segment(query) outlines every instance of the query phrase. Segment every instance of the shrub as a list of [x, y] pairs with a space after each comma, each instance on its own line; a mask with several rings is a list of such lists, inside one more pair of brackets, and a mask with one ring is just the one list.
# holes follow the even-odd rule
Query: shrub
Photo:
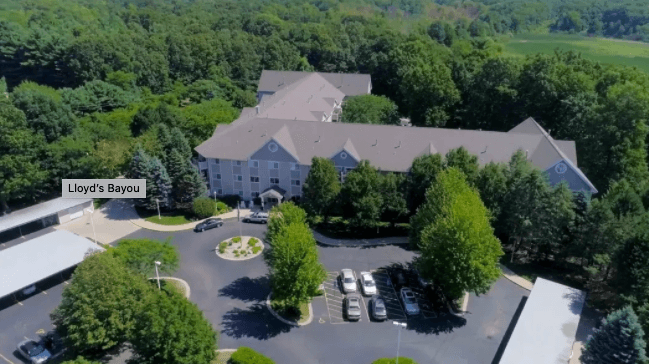
[[231, 210], [229, 206], [223, 202], [221, 201], [217, 201], [216, 205], [216, 209], [218, 214], [225, 213]]
[[217, 205], [215, 201], [207, 197], [196, 198], [193, 202], [193, 213], [198, 217], [202, 219], [210, 217], [214, 215], [216, 211], [216, 207]]
[[241, 198], [239, 195], [225, 195], [218, 198], [224, 203], [231, 208], [236, 208]]
[[228, 245], [228, 243], [227, 242], [223, 242], [219, 244], [219, 251], [221, 254], [225, 253], [226, 248]]
[[238, 254], [239, 254], [239, 250], [235, 249], [233, 252], [235, 255]]
[[228, 244], [228, 246], [231, 246], [232, 245], [232, 241], [229, 241]]
[[[396, 358], [382, 358], [373, 362], [372, 364], [395, 364], [396, 362]], [[414, 360], [409, 358], [403, 357], [399, 357], [399, 363], [402, 364], [418, 364]]]
[[259, 241], [259, 240], [255, 238], [251, 238], [248, 242], [248, 244], [250, 247], [254, 247]]
[[256, 246], [252, 248], [252, 252], [253, 254], [257, 254], [262, 248], [260, 246]]
[[240, 243], [241, 241], [241, 237], [239, 236], [234, 237], [232, 238], [232, 242], [236, 243]]
[[271, 359], [247, 347], [239, 347], [233, 354], [229, 361], [233, 364], [274, 364], [275, 362]]

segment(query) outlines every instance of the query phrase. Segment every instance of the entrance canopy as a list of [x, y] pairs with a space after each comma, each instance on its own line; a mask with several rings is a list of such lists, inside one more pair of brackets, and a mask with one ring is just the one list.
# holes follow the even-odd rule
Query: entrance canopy
[[57, 198], [39, 204], [15, 211], [0, 217], [0, 232], [12, 229], [58, 213], [59, 212], [85, 203], [93, 199], [83, 199]]
[[281, 202], [283, 199], [286, 192], [285, 190], [275, 185], [264, 190], [259, 196], [262, 199], [270, 197], [275, 198], [279, 201]]
[[104, 249], [87, 239], [67, 231], [59, 230], [0, 251], [0, 298], [8, 295], [38, 282], [53, 275], [75, 266], [82, 262], [86, 254], [97, 251], [103, 251]]

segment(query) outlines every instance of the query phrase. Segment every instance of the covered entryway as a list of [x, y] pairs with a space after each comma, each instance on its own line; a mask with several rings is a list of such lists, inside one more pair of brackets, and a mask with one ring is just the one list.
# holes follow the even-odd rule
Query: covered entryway
[[274, 185], [264, 190], [259, 196], [261, 201], [262, 210], [270, 210], [274, 206], [283, 202], [286, 191], [276, 185]]

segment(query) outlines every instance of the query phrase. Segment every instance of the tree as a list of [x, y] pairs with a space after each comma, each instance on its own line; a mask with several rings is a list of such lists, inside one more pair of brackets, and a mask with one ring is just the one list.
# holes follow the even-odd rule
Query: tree
[[506, 164], [490, 162], [481, 169], [476, 180], [476, 187], [480, 193], [481, 198], [486, 207], [490, 210], [492, 217], [497, 218], [501, 212], [503, 199], [507, 191]]
[[307, 302], [318, 293], [319, 287], [326, 278], [326, 271], [318, 259], [318, 251], [311, 231], [305, 223], [293, 222], [280, 228], [278, 232], [271, 237], [272, 249], [266, 254], [265, 258], [269, 268], [270, 281], [274, 299], [285, 301], [289, 306], [298, 307], [300, 303]]
[[321, 157], [314, 157], [303, 187], [303, 196], [304, 200], [303, 205], [308, 214], [312, 216], [323, 216], [326, 222], [340, 192], [341, 187], [338, 173], [333, 163], [330, 159]]
[[426, 201], [411, 220], [411, 234], [422, 254], [417, 263], [423, 277], [432, 280], [439, 284], [452, 299], [459, 298], [466, 290], [481, 294], [486, 293], [501, 274], [498, 267], [499, 257], [503, 254], [498, 240], [493, 233], [493, 229], [489, 223], [489, 213], [480, 199], [478, 193], [469, 186], [462, 172], [454, 168], [449, 168], [438, 176], [427, 192]]
[[380, 177], [377, 170], [369, 164], [369, 161], [363, 160], [350, 172], [346, 176], [341, 189], [341, 199], [343, 202], [343, 216], [349, 219], [351, 225], [357, 227], [368, 228], [375, 227], [380, 220], [383, 203], [383, 197], [380, 192]]
[[217, 202], [212, 199], [208, 197], [195, 198], [192, 204], [192, 210], [194, 214], [198, 217], [202, 219], [207, 218], [214, 216], [217, 210]]
[[134, 352], [138, 363], [149, 364], [183, 364], [188, 363], [209, 364], [215, 359], [216, 341], [216, 334], [211, 324], [196, 305], [177, 293], [160, 292], [149, 297], [137, 318], [136, 330], [130, 341], [133, 345]]
[[184, 124], [184, 121], [181, 116], [174, 112], [170, 107], [163, 103], [161, 103], [154, 107], [150, 105], [145, 106], [139, 109], [135, 115], [131, 124], [131, 129], [134, 136], [139, 136], [153, 126], [161, 123], [171, 127]]
[[52, 142], [63, 136], [71, 134], [75, 127], [75, 119], [69, 106], [63, 103], [58, 92], [46, 86], [41, 86], [31, 82], [25, 82], [15, 89], [11, 95], [14, 105], [25, 113], [27, 124], [35, 131], [42, 134], [48, 142]]
[[616, 255], [617, 267], [618, 270], [617, 275], [616, 286], [620, 294], [624, 295], [626, 300], [639, 303], [646, 302], [649, 297], [649, 229], [645, 226], [649, 221], [649, 215], [644, 214], [637, 223], [632, 236], [628, 238], [620, 248]]
[[41, 163], [44, 157], [45, 143], [43, 136], [34, 133], [28, 127], [24, 113], [7, 103], [0, 103], [0, 211], [8, 211], [8, 201], [28, 196], [42, 187], [49, 173], [43, 169]]
[[128, 340], [133, 334], [138, 314], [142, 311], [144, 300], [149, 296], [154, 294], [153, 287], [139, 276], [134, 274], [118, 259], [107, 253], [101, 253], [89, 256], [77, 267], [70, 283], [63, 292], [62, 302], [51, 315], [53, 322], [62, 335], [68, 347], [80, 354], [99, 354]]
[[168, 168], [170, 180], [172, 184], [172, 197], [176, 207], [186, 209], [190, 208], [193, 200], [201, 196], [205, 196], [207, 192], [205, 184], [197, 169], [192, 166], [190, 161], [184, 158], [178, 150], [173, 150], [168, 158]]
[[171, 275], [178, 269], [180, 257], [176, 247], [170, 244], [170, 238], [164, 241], [160, 241], [149, 239], [126, 239], [119, 241], [117, 246], [110, 250], [113, 256], [120, 260], [123, 264], [134, 272], [141, 274], [147, 277], [152, 277], [155, 273], [155, 262], [158, 261], [162, 263], [158, 268], [159, 272]]
[[63, 102], [70, 106], [73, 111], [78, 115], [89, 114], [95, 112], [107, 112], [119, 108], [123, 108], [136, 100], [134, 95], [125, 91], [121, 88], [112, 84], [99, 80], [94, 80], [84, 84], [84, 85], [75, 89], [62, 89], [61, 94]]
[[281, 231], [281, 229], [293, 223], [306, 224], [307, 216], [305, 211], [290, 201], [288, 201], [273, 207], [270, 212], [267, 225], [266, 238], [269, 241], [273, 241], [274, 237]]
[[98, 362], [94, 361], [90, 361], [80, 356], [75, 359], [76, 360], [71, 360], [63, 362], [63, 364], [101, 364]]
[[230, 361], [234, 364], [274, 364], [275, 362], [271, 359], [256, 351], [248, 347], [240, 346], [232, 355]]
[[392, 226], [408, 215], [407, 201], [405, 197], [406, 193], [406, 177], [402, 174], [389, 173], [381, 176], [380, 183], [380, 192], [383, 197], [383, 202], [381, 220], [390, 222]]
[[408, 202], [410, 212], [414, 214], [423, 202], [424, 204], [426, 192], [439, 173], [443, 172], [444, 166], [444, 162], [443, 157], [439, 154], [427, 154], [414, 159], [409, 175]]
[[643, 338], [644, 332], [638, 321], [636, 314], [630, 306], [627, 306], [610, 314], [604, 321], [600, 329], [595, 332], [588, 340], [583, 351], [580, 359], [582, 363], [587, 364], [624, 363], [644, 363], [647, 359], [645, 352], [646, 343]]
[[447, 167], [453, 167], [458, 169], [464, 173], [467, 181], [470, 185], [474, 186], [479, 173], [479, 165], [477, 156], [471, 154], [463, 146], [451, 150], [447, 153], [445, 158]]
[[374, 95], [369, 94], [350, 97], [350, 98], [344, 101], [342, 113], [342, 121], [348, 123], [378, 124], [391, 125], [400, 125], [400, 120], [396, 104], [388, 98], [384, 96]]
[[146, 184], [146, 189], [147, 189], [144, 207], [151, 210], [170, 208], [172, 201], [171, 197], [172, 189], [172, 183], [162, 162], [158, 158], [153, 158], [149, 160], [147, 168], [148, 174]]

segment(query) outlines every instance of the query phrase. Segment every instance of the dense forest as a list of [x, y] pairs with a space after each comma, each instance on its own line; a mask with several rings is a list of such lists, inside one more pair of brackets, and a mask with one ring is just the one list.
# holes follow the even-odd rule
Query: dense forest
[[[241, 108], [255, 105], [256, 84], [263, 69], [371, 73], [374, 93], [395, 102], [398, 114], [411, 118], [413, 125], [506, 131], [531, 115], [556, 139], [576, 140], [579, 165], [601, 193], [576, 200], [570, 208], [570, 217], [552, 239], [554, 254], [537, 254], [535, 231], [523, 231], [526, 251], [535, 259], [574, 266], [588, 274], [591, 291], [611, 300], [611, 308], [629, 301], [644, 309], [649, 329], [649, 281], [643, 271], [649, 261], [649, 236], [646, 232], [649, 206], [647, 148], [649, 109], [649, 75], [636, 69], [595, 63], [570, 52], [515, 58], [504, 56], [501, 43], [492, 34], [533, 30], [541, 25], [570, 31], [564, 16], [580, 15], [572, 20], [576, 33], [586, 30], [601, 16], [601, 35], [614, 36], [611, 11], [618, 5], [626, 15], [617, 14], [625, 35], [640, 34], [646, 17], [634, 3], [595, 1], [572, 2], [556, 1], [522, 2], [510, 0], [454, 3], [417, 0], [253, 0], [249, 1], [219, 0], [173, 1], [16, 0], [0, 3], [0, 127], [0, 210], [15, 208], [59, 192], [62, 178], [112, 178], [124, 174], [138, 145], [150, 156], [164, 159], [165, 135], [183, 135], [191, 149], [210, 136], [218, 123], [228, 123], [237, 118]], [[618, 283], [624, 300], [610, 294]], [[498, 168], [484, 172], [499, 174]], [[632, 255], [635, 261], [621, 260]]]

